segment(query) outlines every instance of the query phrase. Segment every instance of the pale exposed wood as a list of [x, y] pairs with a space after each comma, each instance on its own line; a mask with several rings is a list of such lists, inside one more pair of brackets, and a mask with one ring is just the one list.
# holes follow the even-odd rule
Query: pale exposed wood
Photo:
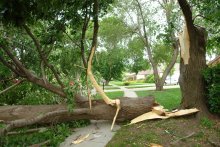
[[90, 134], [86, 134], [88, 135], [81, 136], [72, 142], [72, 144], [78, 144], [82, 142], [88, 138]]
[[155, 110], [154, 110], [150, 112], [148, 112], [137, 117], [130, 121], [132, 122], [129, 124], [132, 124], [147, 120], [156, 119], [165, 119], [173, 117], [177, 117], [181, 116], [188, 115], [198, 112], [199, 110], [195, 108], [191, 109], [180, 110], [173, 112], [165, 112], [165, 110], [157, 109], [158, 107], [159, 109], [158, 105]]
[[189, 51], [190, 47], [190, 43], [188, 31], [186, 24], [184, 27], [183, 25], [183, 32], [179, 34], [179, 39], [181, 51], [181, 57], [183, 60], [185, 65], [188, 64], [190, 56]]

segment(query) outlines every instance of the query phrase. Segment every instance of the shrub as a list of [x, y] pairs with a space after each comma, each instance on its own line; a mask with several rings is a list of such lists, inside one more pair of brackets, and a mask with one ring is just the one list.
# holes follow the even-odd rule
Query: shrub
[[211, 112], [216, 113], [220, 115], [220, 64], [217, 65], [213, 67], [208, 67], [203, 73], [204, 77], [206, 81], [206, 86], [208, 101], [209, 108]]
[[154, 80], [154, 76], [155, 75], [151, 74], [147, 76], [145, 80], [145, 83], [154, 83], [155, 81]]
[[130, 83], [128, 82], [124, 82], [123, 85], [126, 86], [130, 85]]

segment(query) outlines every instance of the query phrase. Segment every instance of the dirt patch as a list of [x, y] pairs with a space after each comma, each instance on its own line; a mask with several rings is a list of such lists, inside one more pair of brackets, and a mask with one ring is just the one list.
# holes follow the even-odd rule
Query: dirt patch
[[107, 147], [137, 147], [150, 146], [150, 143], [154, 143], [162, 145], [165, 147], [170, 147], [168, 146], [175, 147], [211, 147], [220, 145], [220, 125], [219, 121], [215, 121], [215, 122], [205, 118], [200, 120], [195, 119], [193, 116], [181, 118], [175, 118], [164, 120], [156, 120], [148, 121], [128, 126], [125, 126], [121, 128], [107, 145]]

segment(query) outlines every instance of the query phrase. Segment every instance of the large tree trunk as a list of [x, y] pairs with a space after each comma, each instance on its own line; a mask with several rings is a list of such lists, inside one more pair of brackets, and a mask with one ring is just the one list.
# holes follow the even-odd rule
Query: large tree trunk
[[[88, 101], [86, 98], [78, 96], [76, 102], [76, 108], [72, 112], [67, 110], [67, 105], [28, 105], [6, 106], [0, 106], [0, 120], [7, 122], [18, 120], [25, 120], [23, 121], [29, 120], [25, 123], [18, 122], [20, 123], [17, 127], [21, 127], [27, 125], [35, 124], [52, 123], [63, 122], [67, 121], [83, 119], [104, 120], [112, 120], [115, 114], [116, 109], [112, 106], [108, 105], [102, 100], [92, 100], [92, 108], [90, 111]], [[156, 105], [152, 96], [138, 99], [122, 98], [120, 100], [121, 104], [121, 108], [117, 117], [117, 121], [121, 121], [130, 120], [146, 112], [151, 111], [152, 107]], [[36, 121], [34, 119], [42, 115], [47, 115], [47, 117], [41, 118]], [[50, 113], [50, 115], [46, 114]]]
[[189, 52], [189, 56], [190, 56], [188, 64], [184, 64], [183, 58], [182, 60], [181, 58], [180, 69], [180, 77], [179, 81], [182, 94], [182, 98], [181, 107], [184, 108], [190, 108], [195, 107], [199, 109], [202, 114], [207, 114], [208, 112], [206, 104], [205, 87], [205, 82], [202, 73], [206, 66], [206, 60], [205, 56], [206, 52], [205, 45], [206, 47], [206, 34], [205, 29], [200, 27], [196, 27], [193, 23], [191, 8], [190, 7], [186, 0], [178, 0], [180, 6], [183, 12], [185, 19], [189, 37], [190, 45]]
[[180, 78], [179, 80], [180, 86], [182, 93], [182, 99], [181, 106], [184, 108], [189, 108], [196, 107], [201, 110], [206, 110], [206, 106], [205, 87], [205, 82], [203, 77], [202, 72], [206, 67], [205, 48], [205, 41], [206, 43], [205, 34], [205, 30], [201, 28], [196, 28], [194, 37], [190, 43], [190, 49], [189, 51], [190, 55], [189, 64], [184, 65], [183, 59], [181, 59], [180, 66]]

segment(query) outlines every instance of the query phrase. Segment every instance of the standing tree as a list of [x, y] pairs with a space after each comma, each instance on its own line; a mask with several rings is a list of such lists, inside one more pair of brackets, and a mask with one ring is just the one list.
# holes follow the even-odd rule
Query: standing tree
[[[207, 35], [205, 29], [201, 27], [195, 25], [193, 21], [192, 12], [190, 6], [186, 0], [178, 0], [179, 4], [184, 16], [187, 30], [189, 43], [189, 60], [188, 64], [184, 63], [183, 59], [181, 57], [180, 68], [180, 77], [179, 81], [182, 94], [182, 98], [181, 107], [184, 108], [190, 108], [195, 107], [199, 109], [205, 114], [208, 113], [207, 107], [206, 105], [205, 86], [205, 82], [203, 77], [202, 72], [206, 67], [206, 57], [205, 59], [206, 51], [206, 41]], [[181, 48], [181, 50], [186, 50], [185, 48]]]
[[[154, 79], [156, 87], [156, 90], [160, 91], [163, 90], [163, 86], [166, 78], [169, 73], [173, 67], [177, 59], [179, 48], [178, 44], [177, 37], [175, 36], [177, 29], [174, 22], [178, 20], [178, 16], [172, 13], [176, 5], [173, 0], [161, 2], [159, 7], [157, 2], [146, 2], [138, 0], [132, 1], [128, 0], [129, 5], [125, 5], [119, 2], [118, 11], [121, 11], [123, 14], [124, 21], [127, 21], [128, 25], [133, 28], [133, 37], [137, 36], [140, 37], [144, 45], [148, 60], [153, 70]], [[162, 38], [163, 43], [169, 50], [164, 51], [163, 53], [169, 55], [169, 60], [162, 60], [168, 62], [164, 63], [159, 63], [156, 61], [163, 61], [156, 59], [157, 55], [156, 49], [157, 45], [161, 40], [156, 36], [161, 36], [163, 31], [163, 40]], [[161, 7], [164, 11], [166, 24], [160, 24], [158, 20], [156, 20], [160, 17], [161, 13]], [[162, 76], [159, 73], [158, 69], [161, 64], [165, 65], [165, 69]], [[128, 15], [128, 18], [124, 17]]]

